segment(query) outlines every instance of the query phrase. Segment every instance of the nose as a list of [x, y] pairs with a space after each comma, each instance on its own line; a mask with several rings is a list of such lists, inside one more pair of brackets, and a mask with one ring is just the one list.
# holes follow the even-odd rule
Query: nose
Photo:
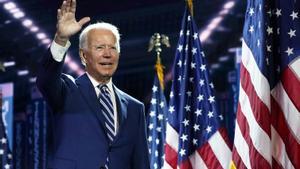
[[107, 46], [106, 46], [103, 51], [103, 56], [106, 57], [110, 57], [111, 55], [111, 51], [109, 47]]

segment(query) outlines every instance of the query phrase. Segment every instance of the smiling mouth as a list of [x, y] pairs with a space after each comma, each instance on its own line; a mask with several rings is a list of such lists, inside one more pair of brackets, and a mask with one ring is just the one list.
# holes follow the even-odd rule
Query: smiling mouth
[[100, 65], [105, 66], [109, 66], [113, 64], [111, 63], [100, 63]]

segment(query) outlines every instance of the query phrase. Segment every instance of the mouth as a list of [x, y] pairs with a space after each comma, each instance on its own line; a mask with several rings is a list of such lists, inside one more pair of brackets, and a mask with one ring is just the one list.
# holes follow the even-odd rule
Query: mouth
[[105, 66], [109, 66], [113, 65], [113, 63], [107, 62], [103, 62], [99, 63], [100, 65]]

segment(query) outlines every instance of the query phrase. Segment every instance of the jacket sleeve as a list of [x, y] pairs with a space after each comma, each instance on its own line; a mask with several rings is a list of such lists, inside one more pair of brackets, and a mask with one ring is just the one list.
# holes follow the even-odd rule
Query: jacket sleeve
[[62, 70], [64, 62], [64, 60], [60, 62], [55, 61], [52, 56], [52, 55], [49, 48], [46, 53], [39, 63], [39, 67], [37, 73], [37, 81], [36, 79], [37, 86], [44, 98], [50, 106], [53, 111], [57, 111], [58, 110], [62, 107], [64, 98], [64, 89], [65, 87], [64, 82], [61, 78]]
[[146, 129], [145, 114], [144, 105], [142, 105], [140, 109], [139, 115], [138, 134], [134, 150], [133, 157], [133, 169], [150, 169], [149, 159], [148, 146], [147, 142]]

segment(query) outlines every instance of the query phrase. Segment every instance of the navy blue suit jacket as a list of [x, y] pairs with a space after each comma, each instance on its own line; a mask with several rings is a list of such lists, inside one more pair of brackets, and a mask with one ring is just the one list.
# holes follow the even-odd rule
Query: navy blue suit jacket
[[57, 169], [96, 169], [103, 168], [106, 162], [107, 156], [109, 159], [109, 169], [149, 169], [148, 150], [146, 136], [144, 110], [144, 105], [140, 102], [113, 86], [116, 97], [119, 126], [119, 130], [114, 140], [110, 145], [106, 135], [104, 123], [104, 118], [101, 114], [101, 107], [96, 95], [94, 87], [86, 74], [79, 77], [75, 80], [70, 76], [62, 73], [63, 62], [57, 62], [53, 59], [49, 50], [40, 63], [37, 79], [37, 85], [52, 110], [49, 119], [49, 125], [48, 168]]

